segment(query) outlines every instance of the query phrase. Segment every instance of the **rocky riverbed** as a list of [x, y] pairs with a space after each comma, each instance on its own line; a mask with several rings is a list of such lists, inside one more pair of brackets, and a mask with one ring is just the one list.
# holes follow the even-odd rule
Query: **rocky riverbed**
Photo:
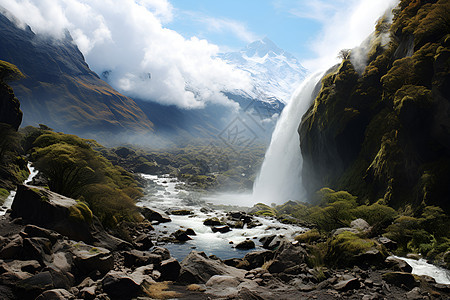
[[[145, 219], [140, 223], [123, 223], [113, 231], [105, 230], [93, 215], [91, 220], [75, 218], [73, 212], [78, 202], [41, 188], [28, 186], [19, 186], [11, 210], [0, 218], [0, 299], [7, 299], [357, 299], [448, 299], [450, 295], [450, 285], [437, 283], [430, 276], [419, 276], [411, 274], [412, 268], [403, 260], [393, 257], [380, 260], [381, 256], [373, 251], [353, 259], [352, 265], [339, 268], [314, 267], [314, 258], [309, 245], [293, 240], [292, 235], [301, 231], [301, 227], [289, 227], [283, 224], [274, 225], [275, 220], [263, 220], [243, 211], [217, 211], [211, 208], [185, 205], [188, 197], [184, 198], [164, 211], [160, 211], [141, 205], [141, 212]], [[236, 254], [235, 257], [221, 257], [204, 248], [196, 237], [201, 236], [228, 241], [226, 254]], [[186, 248], [188, 255], [175, 257], [169, 249], [175, 249], [174, 245], [179, 248]], [[183, 220], [202, 219], [201, 224], [192, 229], [187, 227]], [[162, 203], [174, 195], [156, 185], [157, 193], [168, 197], [162, 197]], [[257, 231], [247, 236], [241, 234], [253, 230], [272, 233], [268, 235], [257, 236]], [[170, 178], [160, 182], [170, 187]]]

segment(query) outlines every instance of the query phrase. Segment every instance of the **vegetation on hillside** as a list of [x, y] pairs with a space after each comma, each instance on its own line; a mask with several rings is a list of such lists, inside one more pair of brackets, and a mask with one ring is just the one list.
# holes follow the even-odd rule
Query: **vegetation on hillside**
[[27, 178], [28, 174], [25, 159], [21, 156], [22, 152], [20, 145], [20, 134], [18, 134], [16, 129], [20, 124], [22, 114], [19, 108], [19, 103], [12, 90], [7, 82], [21, 78], [24, 76], [16, 66], [10, 63], [0, 60], [0, 105], [1, 109], [0, 114], [0, 200], [1, 205], [5, 199], [9, 194], [9, 190], [13, 189], [16, 184], [20, 183]]
[[[322, 79], [322, 87], [312, 106], [304, 117], [299, 130], [304, 161], [303, 180], [310, 195], [325, 186], [338, 190], [345, 190], [359, 197], [358, 203], [370, 205], [382, 198], [385, 204], [398, 209], [410, 205], [418, 215], [427, 206], [439, 206], [448, 214], [450, 210], [450, 170], [449, 119], [448, 110], [450, 75], [450, 3], [446, 1], [411, 1], [403, 0], [394, 11], [394, 18], [391, 25], [386, 17], [378, 21], [375, 34], [370, 41], [367, 56], [367, 66], [359, 73], [360, 66], [354, 62], [352, 52], [344, 57], [341, 64]], [[391, 39], [386, 43], [388, 35]]]
[[83, 139], [77, 136], [54, 132], [46, 126], [39, 128], [29, 126], [20, 131], [23, 135], [23, 146], [30, 155], [35, 167], [43, 174], [51, 191], [85, 202], [92, 211], [106, 226], [111, 227], [122, 221], [135, 221], [140, 219], [134, 200], [142, 196], [141, 188], [131, 174], [119, 166], [115, 166], [93, 148], [102, 147], [93, 140]]
[[[427, 206], [419, 211], [414, 211], [410, 206], [398, 211], [386, 205], [383, 199], [369, 205], [358, 205], [358, 198], [345, 191], [335, 191], [325, 187], [315, 194], [312, 203], [301, 203], [290, 201], [282, 205], [274, 205], [270, 206], [259, 203], [251, 210], [255, 215], [272, 216], [286, 223], [297, 223], [308, 226], [310, 230], [296, 237], [299, 242], [304, 243], [309, 250], [311, 255], [316, 256], [317, 261], [311, 262], [315, 267], [324, 265], [333, 266], [338, 264], [350, 266], [355, 258], [363, 254], [370, 249], [377, 249], [382, 255], [386, 256], [386, 249], [376, 238], [383, 236], [388, 238], [395, 242], [395, 248], [390, 249], [400, 256], [409, 253], [417, 253], [439, 264], [450, 267], [450, 217], [440, 208], [436, 206]], [[370, 226], [366, 231], [350, 229], [352, 221], [363, 218]], [[341, 232], [336, 232], [337, 228]]]
[[199, 190], [206, 190], [246, 191], [251, 190], [257, 173], [264, 157], [265, 149], [263, 145], [255, 144], [243, 149], [238, 153], [235, 150], [223, 145], [223, 147], [208, 145], [202, 145], [201, 143], [197, 145], [189, 145], [182, 148], [176, 148], [161, 150], [156, 150], [140, 148], [120, 147], [111, 149], [103, 148], [98, 150], [114, 164], [119, 165], [132, 172], [150, 174], [169, 174], [187, 183], [189, 187]]

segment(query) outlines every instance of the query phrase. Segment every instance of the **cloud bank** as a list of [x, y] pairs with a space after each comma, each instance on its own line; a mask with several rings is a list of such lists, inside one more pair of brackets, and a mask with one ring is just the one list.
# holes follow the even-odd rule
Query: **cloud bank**
[[186, 39], [176, 32], [162, 26], [173, 19], [173, 6], [166, 0], [15, 0], [0, 0], [0, 5], [21, 21], [21, 26], [29, 25], [35, 33], [44, 34], [57, 38], [62, 38], [66, 29], [70, 31], [71, 35], [93, 70], [104, 77], [114, 88], [127, 95], [147, 100], [152, 100], [169, 105], [176, 105], [183, 108], [200, 108], [211, 102], [232, 105], [222, 92], [249, 88], [251, 82], [248, 75], [214, 56], [219, 52], [218, 46], [196, 37]]
[[297, 17], [310, 19], [320, 23], [322, 28], [316, 38], [313, 39], [309, 46], [316, 55], [316, 58], [301, 62], [308, 70], [317, 70], [327, 68], [338, 62], [337, 55], [341, 49], [350, 49], [360, 45], [374, 30], [374, 26], [377, 20], [385, 13], [387, 9], [393, 8], [398, 2], [398, 0], [318, 0], [314, 1], [304, 0], [293, 2], [289, 0], [274, 0], [274, 5], [277, 9], [287, 11], [293, 16]]

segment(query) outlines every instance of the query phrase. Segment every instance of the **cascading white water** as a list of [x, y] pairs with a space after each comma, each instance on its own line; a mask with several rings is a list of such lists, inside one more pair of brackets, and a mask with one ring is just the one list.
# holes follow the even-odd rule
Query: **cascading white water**
[[[313, 100], [311, 96], [314, 89], [324, 72], [317, 72], [306, 79], [296, 91], [283, 111], [272, 135], [272, 139], [268, 149], [260, 172], [253, 187], [252, 202], [262, 202], [268, 204], [274, 203], [281, 204], [289, 200], [303, 200], [304, 193], [301, 178], [302, 158], [300, 149], [299, 138], [297, 131], [301, 118]], [[373, 31], [373, 23], [386, 12], [390, 13], [393, 7], [397, 4], [399, 0], [382, 0], [378, 1], [368, 0], [360, 0], [358, 4], [351, 7], [348, 15], [336, 15], [324, 33], [324, 37], [319, 44], [321, 52], [313, 64], [315, 70], [328, 68], [338, 62], [336, 56], [340, 49], [351, 48], [356, 46]], [[361, 44], [359, 55], [365, 56], [370, 48]], [[357, 67], [364, 70], [364, 58]], [[326, 51], [324, 55], [322, 51]]]
[[272, 139], [266, 154], [260, 173], [255, 182], [253, 189], [253, 201], [269, 204], [274, 203], [280, 204], [290, 200], [301, 200], [303, 193], [303, 189], [301, 181], [302, 156], [301, 156], [299, 136], [297, 131], [301, 118], [313, 101], [313, 92], [318, 82], [323, 77], [323, 72], [318, 72], [305, 79], [298, 89], [296, 90], [288, 104], [283, 111], [272, 135]]

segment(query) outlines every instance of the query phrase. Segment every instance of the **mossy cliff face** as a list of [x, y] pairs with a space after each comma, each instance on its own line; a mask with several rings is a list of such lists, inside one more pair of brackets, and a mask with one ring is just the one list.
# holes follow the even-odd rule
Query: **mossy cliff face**
[[[341, 64], [322, 79], [322, 87], [312, 106], [303, 117], [299, 129], [304, 164], [303, 169], [303, 181], [308, 192], [312, 193], [324, 186], [339, 190], [346, 190], [355, 195], [363, 202], [373, 203], [382, 197], [389, 206], [398, 207], [410, 204], [417, 208], [423, 205], [437, 205], [450, 212], [450, 94], [450, 3], [446, 1], [404, 1], [394, 10], [394, 19], [391, 25], [382, 20], [378, 23], [367, 54], [368, 64], [360, 75], [352, 63], [352, 54], [344, 59]], [[387, 34], [391, 38], [387, 44], [382, 44]]]

